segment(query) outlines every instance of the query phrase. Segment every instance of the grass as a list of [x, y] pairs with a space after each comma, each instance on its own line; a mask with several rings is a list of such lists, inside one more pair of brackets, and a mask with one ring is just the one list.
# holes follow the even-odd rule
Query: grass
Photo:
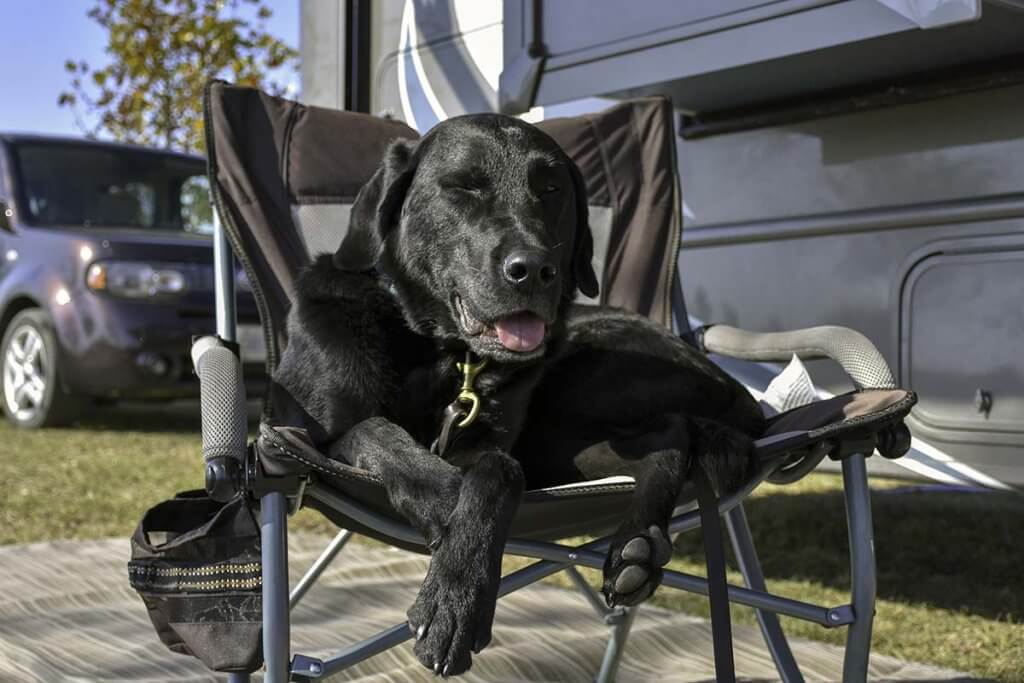
[[[935, 493], [893, 492], [896, 482], [872, 481], [879, 577], [879, 598], [874, 638], [875, 652], [951, 668], [1009, 683], [1024, 683], [1024, 576], [1018, 539], [1024, 524], [1024, 497], [1011, 494]], [[0, 478], [6, 484], [0, 500], [0, 544], [129, 535], [146, 508], [178, 491], [203, 485], [196, 406], [152, 406], [118, 411], [102, 410], [75, 428], [28, 432], [0, 424]], [[845, 526], [839, 477], [817, 474], [787, 487], [762, 486], [746, 506], [770, 588], [778, 593], [821, 604], [836, 605], [846, 601], [849, 576]], [[672, 568], [702, 575], [703, 563], [699, 531], [681, 536]], [[841, 644], [845, 632], [783, 618], [787, 634]], [[654, 603], [696, 614], [707, 614], [706, 599], [673, 591], [660, 591]], [[314, 512], [302, 511], [293, 519], [292, 528], [330, 533], [335, 530]], [[733, 612], [736, 622], [753, 623], [752, 610], [736, 607]], [[735, 571], [730, 580], [741, 582]]]

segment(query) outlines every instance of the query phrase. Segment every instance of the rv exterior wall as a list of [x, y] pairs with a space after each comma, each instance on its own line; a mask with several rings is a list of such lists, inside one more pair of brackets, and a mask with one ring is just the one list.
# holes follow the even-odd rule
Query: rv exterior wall
[[[1024, 485], [1024, 368], [1018, 354], [1024, 334], [1024, 116], [1024, 85], [1010, 85], [920, 102], [678, 142], [685, 228], [680, 266], [689, 311], [697, 319], [768, 331], [824, 324], [848, 325], [865, 333], [879, 347], [906, 387], [921, 390], [921, 402], [911, 422], [915, 436], [959, 461], [1006, 482]], [[413, 0], [384, 0], [372, 3], [372, 111], [395, 116], [424, 131], [442, 117], [496, 108], [495, 89], [502, 64], [525, 37], [502, 35], [501, 11], [514, 12], [525, 0], [490, 3], [450, 0], [440, 4]], [[306, 102], [335, 107], [344, 101], [344, 1], [302, 0], [303, 91]], [[569, 115], [603, 107], [605, 100], [570, 98], [600, 94], [612, 64], [601, 60], [624, 51], [622, 41], [587, 42], [579, 31], [552, 32], [573, 19], [564, 15], [545, 23], [551, 65], [566, 64], [587, 52], [593, 59], [572, 87], [549, 96], [532, 116]], [[735, 11], [775, 11], [801, 5], [807, 12], [863, 11], [875, 22], [845, 25], [848, 31], [886, 32], [884, 55], [940, 34], [918, 31], [904, 18], [880, 4], [794, 0], [768, 4], [735, 0]], [[987, 4], [981, 22], [944, 29], [942, 58], [992, 56], [1023, 18]], [[695, 63], [658, 60], [653, 51], [629, 72], [636, 79], [676, 68], [666, 79], [627, 91], [699, 98], [734, 93], [728, 72], [708, 72], [698, 93], [677, 72]], [[606, 33], [627, 32], [669, 5], [654, 3], [626, 18], [589, 7], [588, 16]], [[848, 388], [835, 368], [821, 362], [809, 364], [817, 384], [834, 393]], [[855, 66], [877, 69], [884, 59], [838, 70], [812, 60], [790, 74], [851, 74]], [[806, 83], [802, 75], [787, 82], [762, 81], [784, 93]], [[541, 95], [561, 78], [551, 72], [542, 77]], [[766, 32], [786, 18], [786, 14], [764, 18]], [[545, 13], [565, 11], [562, 3], [543, 3]], [[689, 17], [696, 22], [726, 21], [729, 17]], [[719, 11], [718, 3], [696, 3], [705, 10]], [[836, 51], [859, 49], [855, 42]]]

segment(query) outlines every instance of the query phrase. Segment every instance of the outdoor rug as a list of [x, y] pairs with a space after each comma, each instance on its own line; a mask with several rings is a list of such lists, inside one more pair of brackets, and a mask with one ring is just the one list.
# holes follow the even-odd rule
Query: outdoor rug
[[[0, 681], [11, 683], [26, 681], [81, 681], [181, 682], [226, 680], [207, 672], [198, 661], [166, 651], [153, 632], [140, 599], [127, 585], [128, 542], [124, 538], [84, 542], [62, 542], [0, 547]], [[543, 584], [521, 590], [500, 601], [492, 644], [474, 660], [473, 670], [458, 680], [475, 682], [551, 681], [560, 683], [592, 681], [600, 665], [608, 631], [579, 593]], [[292, 651], [316, 656], [328, 655], [381, 629], [402, 622], [426, 568], [427, 558], [377, 545], [350, 543], [294, 612]], [[637, 617], [618, 676], [620, 683], [655, 681], [680, 682], [713, 681], [711, 635], [706, 621], [662, 609], [644, 606]], [[408, 642], [330, 679], [337, 681], [432, 681], [436, 678], [415, 660]], [[734, 626], [737, 672], [746, 681], [778, 680], [757, 628], [738, 625]], [[793, 650], [808, 681], [840, 681], [842, 649], [820, 643], [793, 640]], [[871, 681], [973, 681], [957, 673], [877, 655], [872, 660]], [[290, 571], [293, 583], [316, 556], [327, 539], [294, 534], [290, 550]]]

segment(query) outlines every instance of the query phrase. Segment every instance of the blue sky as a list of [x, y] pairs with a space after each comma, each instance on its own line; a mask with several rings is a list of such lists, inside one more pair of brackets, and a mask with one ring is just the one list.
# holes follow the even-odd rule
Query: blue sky
[[[58, 94], [69, 87], [70, 79], [63, 67], [67, 59], [84, 60], [91, 66], [101, 66], [109, 61], [105, 54], [106, 36], [102, 28], [88, 18], [85, 13], [95, 4], [90, 0], [0, 0], [0, 25], [3, 29], [0, 39], [0, 131], [17, 131], [80, 135], [71, 109], [57, 106]], [[267, 4], [275, 12], [268, 23], [268, 31], [297, 48], [299, 37], [299, 0], [269, 0]]]

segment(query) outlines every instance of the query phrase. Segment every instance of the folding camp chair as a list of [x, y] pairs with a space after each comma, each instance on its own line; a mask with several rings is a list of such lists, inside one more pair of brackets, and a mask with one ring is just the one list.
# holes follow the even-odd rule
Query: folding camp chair
[[[792, 356], [838, 360], [857, 390], [776, 416], [756, 446], [761, 465], [741, 490], [718, 500], [746, 586], [728, 586], [728, 601], [755, 608], [767, 646], [783, 681], [802, 680], [776, 614], [848, 629], [843, 681], [866, 679], [875, 596], [875, 572], [865, 459], [875, 451], [896, 458], [909, 448], [909, 434], [901, 422], [915, 401], [913, 393], [897, 389], [885, 361], [864, 336], [831, 326], [778, 334], [754, 334], [719, 325], [690, 331], [676, 269], [681, 227], [671, 104], [663, 98], [625, 101], [601, 113], [540, 123], [579, 165], [586, 181], [602, 302], [630, 309], [672, 326], [705, 351], [758, 361], [786, 361]], [[406, 624], [399, 624], [324, 659], [289, 653], [289, 612], [355, 531], [412, 551], [425, 552], [423, 540], [388, 503], [382, 483], [367, 472], [323, 456], [297, 428], [274, 423], [275, 406], [267, 405], [257, 441], [247, 445], [244, 394], [235, 352], [232, 250], [244, 268], [261, 312], [269, 372], [287, 343], [285, 321], [296, 273], [315, 253], [337, 249], [355, 194], [374, 171], [389, 141], [418, 136], [401, 122], [302, 105], [217, 81], [207, 89], [205, 109], [211, 191], [219, 221], [215, 237], [218, 336], [200, 339], [192, 350], [201, 380], [204, 454], [207, 460], [207, 489], [214, 500], [227, 500], [240, 493], [258, 502], [261, 524], [263, 654], [268, 682], [326, 677], [411, 638]], [[827, 608], [768, 593], [741, 502], [763, 481], [791, 482], [807, 474], [826, 456], [842, 462], [852, 567], [851, 603]], [[565, 571], [612, 630], [596, 680], [613, 681], [636, 609], [609, 609], [575, 569], [581, 566], [601, 569], [608, 540], [632, 494], [632, 483], [615, 478], [527, 492], [511, 529], [506, 553], [540, 560], [502, 579], [502, 596], [558, 572]], [[286, 515], [301, 506], [317, 509], [342, 530], [288, 595]], [[693, 489], [688, 489], [669, 528], [675, 534], [701, 526]], [[708, 594], [707, 578], [666, 570], [662, 587]], [[568, 547], [552, 541], [582, 534], [598, 538], [580, 547]], [[231, 673], [233, 680], [247, 680], [246, 673]]]

